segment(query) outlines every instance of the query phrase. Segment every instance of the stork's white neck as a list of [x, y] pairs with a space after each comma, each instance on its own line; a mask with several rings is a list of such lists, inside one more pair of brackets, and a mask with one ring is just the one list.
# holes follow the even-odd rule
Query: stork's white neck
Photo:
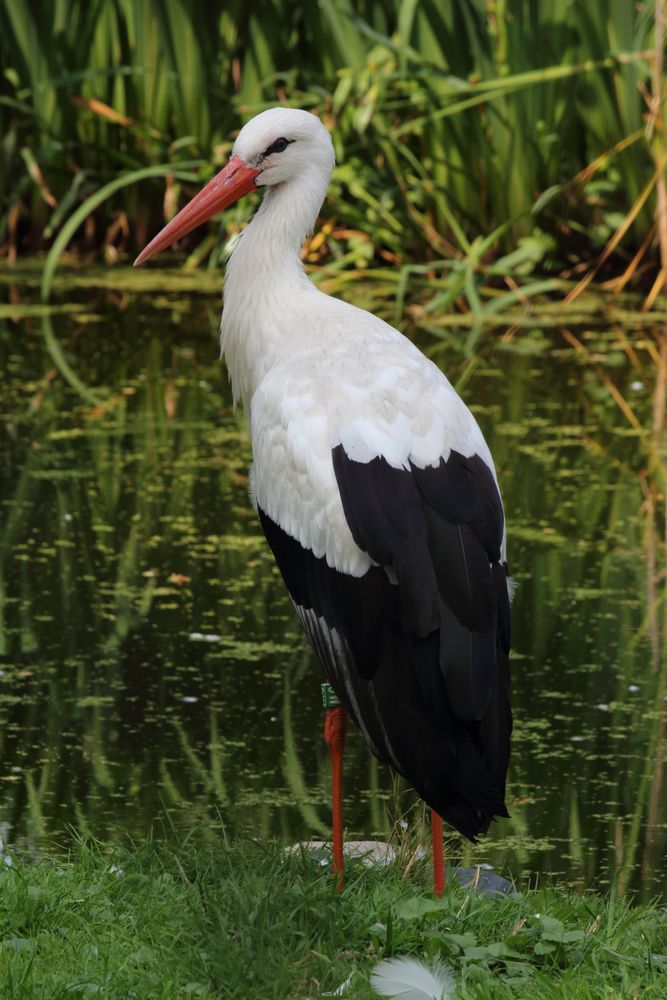
[[327, 189], [330, 172], [314, 166], [290, 181], [268, 188], [258, 212], [240, 238], [228, 263], [225, 282], [221, 337], [221, 346], [229, 371], [235, 401], [240, 398], [248, 415], [251, 396], [262, 377], [292, 349], [299, 336], [299, 322], [293, 322], [299, 301], [305, 296], [315, 294], [315, 289], [304, 273], [299, 254], [304, 237], [312, 229]]

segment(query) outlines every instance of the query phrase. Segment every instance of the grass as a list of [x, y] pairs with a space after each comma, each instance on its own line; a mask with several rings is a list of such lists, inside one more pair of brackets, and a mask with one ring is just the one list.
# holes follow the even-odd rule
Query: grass
[[371, 968], [384, 955], [409, 954], [428, 960], [441, 956], [455, 972], [458, 998], [579, 998], [593, 1000], [664, 997], [667, 984], [667, 910], [654, 905], [638, 906], [593, 894], [575, 895], [554, 885], [491, 901], [452, 884], [439, 902], [430, 897], [428, 867], [405, 876], [400, 864], [381, 871], [352, 866], [344, 893], [336, 895], [329, 872], [304, 856], [287, 857], [275, 846], [250, 841], [229, 843], [224, 840], [211, 846], [190, 841], [173, 845], [145, 842], [128, 849], [80, 842], [66, 859], [44, 858], [37, 863], [16, 858], [0, 869], [0, 994], [6, 998], [53, 998], [74, 995], [127, 998], [216, 997], [263, 1000], [320, 997], [349, 981], [345, 995], [360, 1000], [374, 996], [368, 985]]

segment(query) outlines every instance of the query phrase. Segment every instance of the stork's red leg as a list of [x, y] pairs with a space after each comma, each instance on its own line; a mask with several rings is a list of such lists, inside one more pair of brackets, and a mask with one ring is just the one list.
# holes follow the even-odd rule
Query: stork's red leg
[[434, 895], [437, 897], [444, 893], [445, 885], [445, 875], [442, 818], [432, 809], [431, 815], [432, 850], [433, 864]]
[[343, 873], [344, 869], [343, 852], [342, 770], [343, 752], [348, 723], [346, 709], [340, 706], [327, 709], [325, 725], [325, 739], [330, 751], [332, 774], [332, 824], [333, 846], [333, 869], [337, 877], [337, 888], [339, 892], [344, 885]]

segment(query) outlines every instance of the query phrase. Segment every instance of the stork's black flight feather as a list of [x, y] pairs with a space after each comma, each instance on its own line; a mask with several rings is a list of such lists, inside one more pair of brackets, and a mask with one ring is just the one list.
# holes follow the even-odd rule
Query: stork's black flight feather
[[362, 730], [373, 752], [404, 775], [429, 805], [471, 840], [486, 830], [493, 816], [507, 816], [504, 796], [511, 727], [509, 696], [509, 609], [506, 566], [500, 562], [503, 527], [503, 508], [492, 471], [479, 456], [466, 457], [453, 451], [435, 467], [395, 469], [380, 457], [366, 463], [353, 461], [339, 444], [331, 454], [345, 516], [355, 542], [375, 563], [361, 578], [337, 571], [296, 541], [260, 509], [260, 521], [325, 675]]

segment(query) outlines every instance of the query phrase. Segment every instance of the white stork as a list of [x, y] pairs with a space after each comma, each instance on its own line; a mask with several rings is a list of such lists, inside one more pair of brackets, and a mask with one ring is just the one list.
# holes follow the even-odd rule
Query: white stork
[[432, 809], [436, 893], [443, 890], [441, 817], [471, 840], [487, 830], [493, 816], [508, 816], [504, 801], [511, 728], [508, 655], [510, 623], [503, 509], [491, 454], [476, 421], [442, 372], [402, 334], [370, 313], [318, 291], [304, 274], [298, 251], [317, 219], [335, 161], [331, 139], [318, 118], [302, 110], [275, 108], [257, 115], [239, 131], [229, 162], [138, 256], [138, 265], [256, 187], [267, 188], [261, 206], [237, 243], [227, 267], [221, 341], [236, 400], [241, 399], [250, 426], [253, 454], [251, 492], [264, 533], [324, 674], [344, 708], [329, 709], [326, 733], [332, 749], [334, 805], [334, 864], [342, 885], [341, 756], [347, 710], [374, 754], [402, 774]]

